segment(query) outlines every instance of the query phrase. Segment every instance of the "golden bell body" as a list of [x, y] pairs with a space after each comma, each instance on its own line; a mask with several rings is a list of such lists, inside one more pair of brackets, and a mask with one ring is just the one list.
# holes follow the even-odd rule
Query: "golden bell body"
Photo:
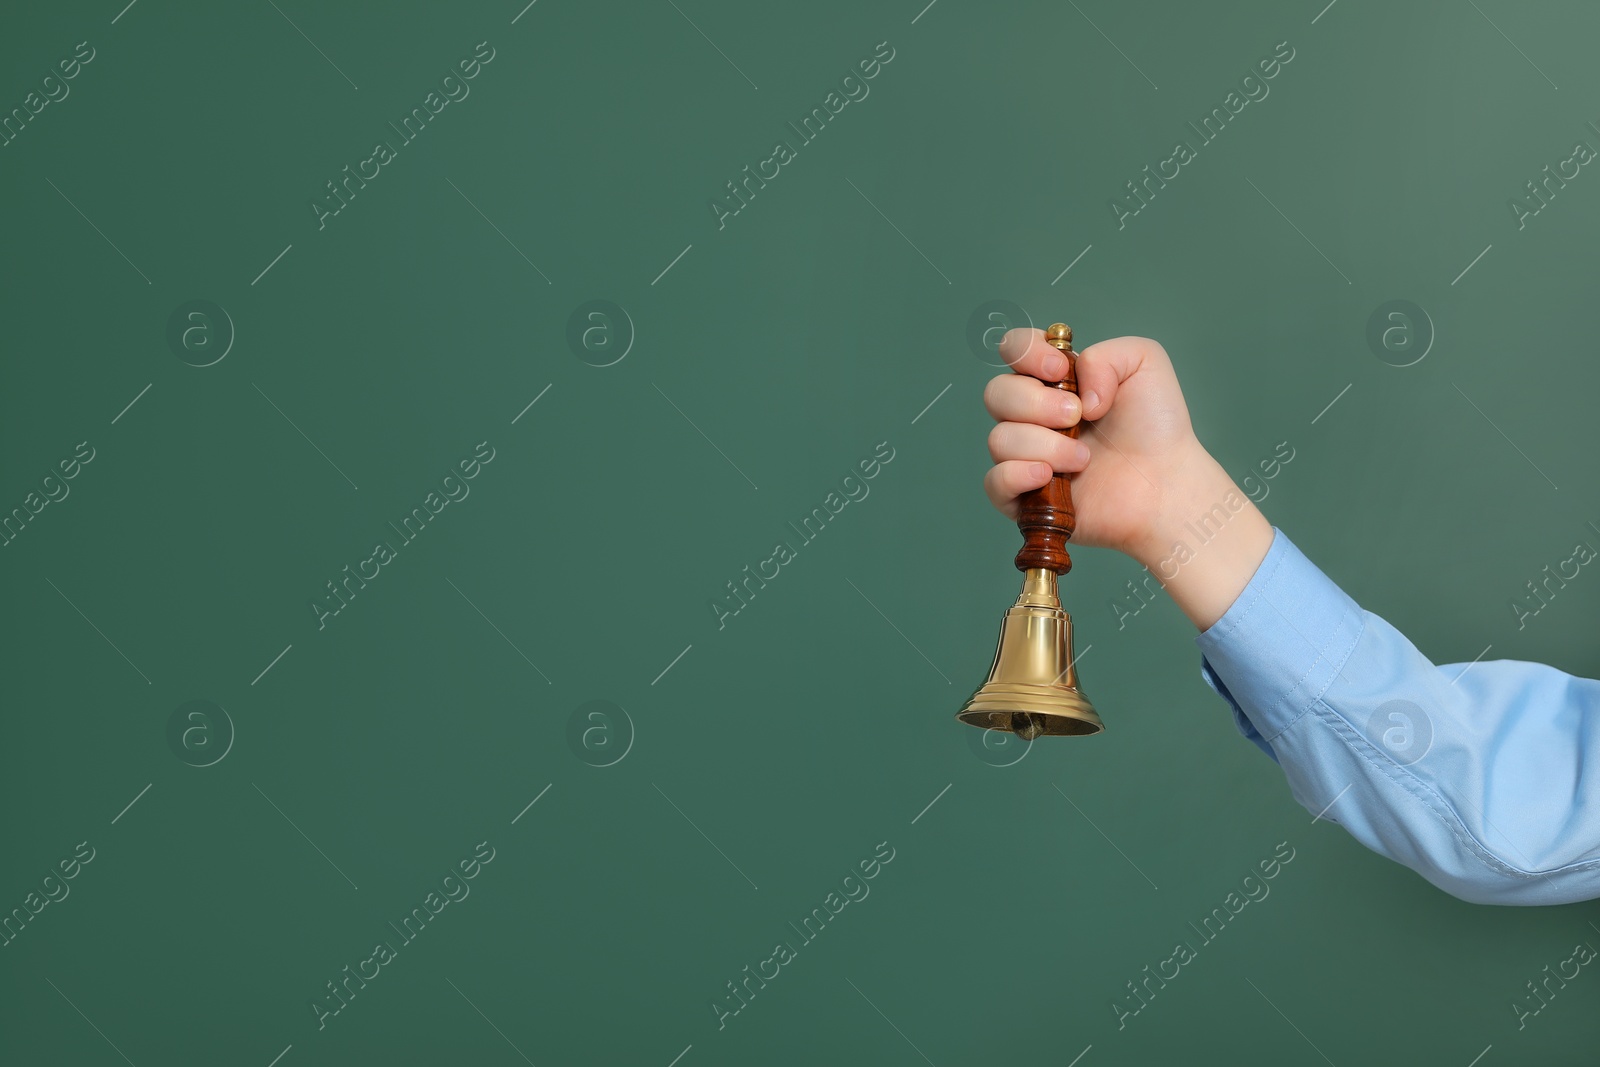
[[960, 720], [974, 726], [1009, 731], [1026, 740], [1045, 735], [1087, 735], [1101, 732], [1105, 727], [1093, 706], [1077, 687], [1071, 616], [1060, 607], [1056, 573], [1042, 567], [1026, 570], [1022, 592], [1003, 618], [997, 650], [988, 678], [958, 714]]

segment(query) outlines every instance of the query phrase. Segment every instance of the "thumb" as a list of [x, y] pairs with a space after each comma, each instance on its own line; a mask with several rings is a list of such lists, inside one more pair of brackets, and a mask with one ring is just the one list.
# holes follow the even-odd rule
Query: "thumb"
[[1076, 371], [1079, 396], [1082, 402], [1082, 419], [1093, 420], [1102, 417], [1109, 411], [1121, 385], [1143, 368], [1162, 351], [1158, 343], [1147, 338], [1128, 336], [1098, 342], [1078, 354]]

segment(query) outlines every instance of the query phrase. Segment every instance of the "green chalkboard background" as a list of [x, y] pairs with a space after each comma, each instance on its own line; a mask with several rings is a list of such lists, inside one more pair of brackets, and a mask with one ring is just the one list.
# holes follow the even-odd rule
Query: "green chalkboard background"
[[[1586, 3], [1294, 1], [739, 4], [726, 0], [351, 3], [95, 1], [8, 12], [0, 38], [0, 115], [20, 107], [0, 154], [5, 227], [0, 512], [25, 511], [0, 551], [5, 657], [0, 913], [29, 916], [0, 950], [0, 1060], [8, 1064], [705, 1064], [1594, 1063], [1600, 978], [1585, 975], [1520, 1030], [1511, 1004], [1580, 941], [1600, 945], [1594, 905], [1512, 910], [1457, 902], [1303, 810], [1202, 681], [1191, 627], [1166, 600], [1118, 620], [1134, 562], [1085, 548], [1063, 588], [1103, 736], [992, 748], [951, 717], [987, 669], [999, 617], [1016, 593], [1016, 530], [986, 504], [983, 389], [999, 358], [968, 340], [974, 324], [1070, 321], [1080, 342], [1144, 333], [1171, 351], [1203, 440], [1237, 479], [1289, 443], [1261, 506], [1331, 577], [1440, 663], [1523, 658], [1594, 676], [1600, 579], [1584, 575], [1520, 629], [1510, 601], [1600, 519], [1594, 325], [1600, 180], [1587, 165], [1533, 214], [1511, 200], [1600, 135], [1599, 12]], [[1294, 858], [1214, 943], [1120, 1029], [1114, 1002], [1278, 849]], [[1275, 50], [1292, 57], [1210, 144], [1191, 130]], [[893, 457], [813, 543], [791, 527], [879, 453]], [[797, 553], [736, 615], [711, 606], [783, 540]], [[1183, 139], [1197, 152], [1148, 202], [1111, 203]], [[788, 941], [796, 953], [736, 1015], [729, 988]], [[858, 94], [808, 143], [788, 127], [845, 89]], [[792, 926], [849, 886], [860, 894], [808, 942]], [[780, 170], [734, 214], [726, 184], [763, 165]], [[441, 909], [408, 942], [395, 927], [433, 892]], [[409, 543], [394, 528], [432, 495], [438, 511]], [[327, 584], [364, 568], [372, 578], [341, 603]], [[416, 107], [429, 119], [408, 142], [396, 128]]]

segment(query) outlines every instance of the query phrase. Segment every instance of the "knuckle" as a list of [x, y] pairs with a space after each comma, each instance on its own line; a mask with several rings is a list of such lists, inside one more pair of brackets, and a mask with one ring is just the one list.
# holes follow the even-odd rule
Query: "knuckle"
[[1009, 436], [1006, 423], [999, 423], [990, 430], [987, 439], [987, 443], [992, 456], [998, 461], [1000, 457], [1004, 452]]
[[1034, 427], [1024, 423], [1008, 422], [1000, 422], [989, 433], [989, 446], [991, 454], [997, 463], [1012, 460], [1037, 458], [1041, 447], [1033, 438]]
[[998, 410], [1003, 401], [1003, 395], [1006, 387], [1003, 383], [1009, 380], [1013, 376], [1007, 375], [997, 375], [989, 380], [984, 387], [983, 398], [986, 407], [990, 414], [998, 418], [1000, 414]]
[[1143, 349], [1147, 358], [1156, 358], [1162, 360], [1169, 360], [1168, 354], [1160, 342], [1148, 337], [1139, 337], [1135, 339]]
[[990, 468], [984, 479], [984, 487], [987, 495], [998, 506], [1017, 495], [1017, 491], [1012, 484], [1014, 479], [1010, 476], [1010, 464], [1002, 462]]
[[1054, 428], [1065, 425], [1067, 421], [1062, 405], [1066, 393], [1058, 389], [1044, 387], [1036, 390], [1031, 405], [1035, 421], [1041, 425]]

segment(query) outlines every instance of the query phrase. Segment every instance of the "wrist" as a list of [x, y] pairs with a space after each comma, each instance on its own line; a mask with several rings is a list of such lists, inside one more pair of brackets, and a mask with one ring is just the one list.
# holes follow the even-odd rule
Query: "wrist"
[[1198, 442], [1162, 482], [1164, 487], [1157, 518], [1133, 556], [1153, 574], [1188, 618], [1203, 632], [1215, 623], [1227, 610], [1250, 581], [1270, 547], [1274, 536], [1272, 525]]
[[1199, 516], [1205, 513], [1211, 503], [1222, 501], [1229, 491], [1239, 492], [1226, 472], [1198, 441], [1194, 440], [1190, 446], [1182, 450], [1155, 476], [1159, 487], [1159, 498], [1153, 515], [1140, 537], [1125, 549], [1126, 553], [1160, 578], [1159, 568], [1173, 556], [1176, 547], [1196, 539], [1188, 527]]

